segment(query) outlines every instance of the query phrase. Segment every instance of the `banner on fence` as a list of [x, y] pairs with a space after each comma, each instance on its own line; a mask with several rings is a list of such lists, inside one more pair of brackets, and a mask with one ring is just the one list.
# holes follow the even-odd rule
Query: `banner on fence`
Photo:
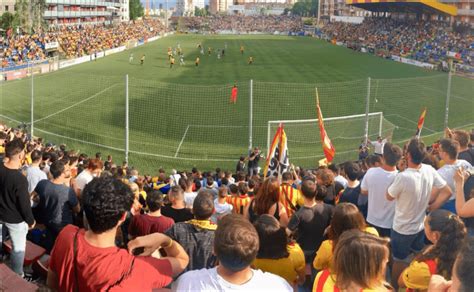
[[150, 42], [152, 42], [157, 40], [161, 37], [159, 36], [154, 36], [156, 37], [152, 37], [147, 40]]
[[127, 48], [124, 46], [120, 46], [122, 47], [113, 48], [115, 49], [110, 49], [105, 51], [105, 56], [106, 56], [120, 52], [124, 51]]
[[11, 72], [7, 72], [6, 75], [6, 79], [8, 80], [12, 80], [19, 79], [23, 78], [27, 76], [27, 71], [25, 68], [24, 70], [20, 70]]
[[392, 60], [403, 63], [413, 65], [424, 68], [431, 69], [435, 69], [435, 65], [418, 61], [416, 60], [406, 58], [394, 55], [392, 55], [391, 58]]
[[356, 24], [360, 24], [363, 22], [364, 18], [365, 17], [353, 16], [339, 16], [331, 15], [330, 17], [330, 21], [333, 22], [340, 22]]
[[60, 69], [75, 65], [90, 61], [91, 58], [90, 55], [86, 55], [88, 56], [79, 57], [81, 58], [72, 59], [61, 61], [59, 65]]
[[448, 57], [451, 57], [457, 59], [461, 59], [461, 54], [456, 52], [448, 51], [447, 54]]
[[59, 47], [59, 43], [57, 42], [50, 42], [45, 44], [45, 48], [47, 51], [52, 50], [57, 50]]

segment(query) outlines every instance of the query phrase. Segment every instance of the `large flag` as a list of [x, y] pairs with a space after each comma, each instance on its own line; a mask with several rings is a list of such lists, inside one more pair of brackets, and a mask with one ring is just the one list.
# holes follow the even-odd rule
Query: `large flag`
[[287, 139], [286, 134], [283, 128], [283, 124], [280, 124], [274, 137], [270, 149], [269, 154], [266, 160], [266, 163], [264, 171], [264, 177], [268, 177], [273, 176], [277, 177], [289, 170], [290, 165], [288, 156]]
[[420, 116], [418, 121], [417, 130], [415, 135], [417, 139], [419, 139], [421, 135], [421, 131], [423, 127], [426, 114], [427, 109], [425, 107], [422, 112]]
[[318, 120], [319, 124], [320, 134], [322, 145], [323, 151], [328, 163], [332, 162], [335, 155], [335, 148], [331, 142], [331, 141], [328, 136], [324, 126], [323, 116], [321, 110], [319, 103], [319, 98], [318, 93], [316, 88], [317, 106]]

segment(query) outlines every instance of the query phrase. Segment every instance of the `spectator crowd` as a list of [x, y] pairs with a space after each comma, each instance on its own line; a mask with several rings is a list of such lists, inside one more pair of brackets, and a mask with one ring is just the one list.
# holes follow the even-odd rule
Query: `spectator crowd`
[[67, 58], [75, 58], [126, 45], [129, 40], [142, 41], [160, 34], [166, 31], [164, 25], [158, 20], [150, 19], [127, 22], [122, 22], [114, 26], [94, 25], [83, 26], [79, 25], [73, 26], [62, 26], [45, 31], [41, 31], [30, 34], [25, 33], [15, 34], [10, 32], [5, 36], [0, 37], [0, 49], [3, 53], [3, 60], [2, 67], [6, 67], [25, 64], [29, 62], [43, 60], [47, 57], [46, 44], [53, 42], [58, 42], [60, 54]]
[[322, 28], [322, 34], [329, 40], [336, 42], [342, 42], [348, 47], [357, 50], [363, 49], [383, 57], [389, 58], [393, 55], [398, 56], [405, 57], [427, 63], [440, 64], [450, 56], [449, 54], [454, 53], [451, 57], [458, 59], [462, 64], [474, 66], [474, 35], [468, 31], [461, 33], [456, 32], [445, 22], [428, 21], [418, 20], [400, 20], [389, 18], [366, 18], [363, 23], [359, 24], [346, 23], [342, 22], [333, 22], [329, 23]]
[[30, 281], [37, 277], [22, 265], [29, 247], [27, 239], [44, 248], [49, 255], [46, 279], [38, 280], [59, 291], [145, 290], [168, 287], [176, 291], [218, 291], [237, 290], [260, 291], [396, 291], [400, 288], [430, 291], [471, 291], [474, 286], [474, 170], [474, 132], [446, 129], [445, 136], [433, 145], [425, 145], [414, 137], [401, 148], [382, 138], [370, 143], [376, 148], [376, 152], [358, 160], [310, 169], [295, 167], [277, 177], [263, 177], [258, 166], [261, 155], [258, 148], [239, 160], [235, 171], [217, 170], [202, 172], [195, 168], [189, 171], [167, 171], [160, 169], [156, 175], [143, 174], [126, 163], [116, 164], [110, 155], [105, 160], [99, 152], [92, 157], [78, 153], [64, 145], [56, 146], [29, 135], [23, 130], [0, 125], [0, 227], [3, 241], [11, 240], [13, 248], [2, 252], [0, 266], [7, 264], [18, 276]]
[[177, 30], [188, 31], [211, 32], [213, 33], [221, 31], [240, 33], [253, 33], [257, 32], [262, 33], [287, 32], [302, 32], [303, 24], [301, 17], [295, 16], [275, 15], [261, 16], [263, 15], [253, 16], [227, 15], [212, 15], [214, 16], [202, 17], [195, 17], [173, 18], [172, 21], [176, 27]]
[[[447, 70], [447, 59], [452, 56], [459, 63], [469, 66], [474, 67], [474, 35], [465, 30], [461, 33], [455, 31], [445, 22], [383, 18], [366, 18], [363, 23], [357, 24], [338, 22], [332, 22], [325, 25], [320, 32], [323, 37], [335, 43], [339, 42], [352, 49], [370, 52], [389, 59], [392, 55], [438, 65], [440, 69]], [[46, 44], [52, 42], [58, 42], [60, 53], [67, 58], [74, 58], [92, 54], [125, 45], [131, 40], [141, 41], [167, 31], [159, 20], [147, 19], [130, 22], [125, 22], [109, 27], [101, 25], [87, 26], [62, 26], [48, 31], [14, 34], [10, 31], [4, 36], [0, 37], [0, 49], [3, 54], [3, 67], [25, 64], [31, 61], [43, 60], [47, 57]], [[188, 32], [218, 32], [251, 33], [299, 32], [303, 30], [303, 22], [301, 17], [281, 15], [255, 16], [225, 15], [214, 15], [205, 17], [184, 17], [171, 19], [172, 27], [176, 30]]]

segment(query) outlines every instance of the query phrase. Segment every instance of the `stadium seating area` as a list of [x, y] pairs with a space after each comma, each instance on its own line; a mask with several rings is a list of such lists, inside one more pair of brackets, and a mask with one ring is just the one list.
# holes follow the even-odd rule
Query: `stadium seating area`
[[102, 25], [88, 26], [65, 26], [46, 32], [40, 32], [30, 35], [22, 34], [20, 35], [12, 34], [8, 37], [0, 37], [0, 50], [4, 49], [3, 67], [25, 64], [31, 61], [42, 60], [46, 58], [45, 44], [56, 40], [60, 46], [60, 52], [67, 58], [78, 57], [117, 47], [124, 45], [130, 40], [142, 41], [146, 39], [158, 35], [166, 30], [159, 20], [147, 20], [127, 23], [122, 23], [113, 27], [107, 27]]
[[[229, 31], [245, 33], [259, 32], [260, 33], [289, 32], [301, 32], [303, 25], [301, 17], [281, 16], [260, 16], [248, 16], [226, 15], [214, 15], [216, 16], [204, 17], [190, 17], [182, 18], [183, 24], [178, 28], [184, 31], [207, 31], [211, 32], [224, 31]], [[177, 24], [177, 17], [172, 21]]]
[[2, 67], [13, 66], [17, 64], [24, 64], [30, 61], [43, 60], [46, 56], [44, 49], [45, 43], [49, 42], [48, 41], [48, 37], [43, 34], [34, 33], [30, 35], [11, 35], [10, 37], [6, 37], [0, 36], [0, 50], [3, 50], [3, 58]]
[[[384, 57], [388, 57], [392, 55], [405, 57], [427, 63], [438, 64], [446, 60], [449, 54], [453, 54], [464, 64], [474, 67], [474, 36], [470, 34], [460, 34], [452, 31], [446, 23], [421, 21], [399, 20], [384, 18], [368, 18], [361, 25], [338, 22], [329, 23], [323, 27], [322, 34], [329, 40], [342, 43], [351, 48], [359, 50], [363, 48]], [[35, 33], [31, 35], [12, 35], [0, 38], [0, 45], [4, 52], [3, 67], [23, 64], [35, 60], [41, 60], [46, 57], [45, 44], [51, 41], [58, 41], [60, 45], [60, 50], [66, 58], [78, 57], [100, 51], [117, 47], [125, 44], [129, 40], [144, 40], [166, 30], [159, 20], [146, 20], [127, 23], [123, 23], [115, 27], [94, 26], [80, 27], [62, 27], [55, 31]], [[211, 16], [209, 17], [188, 17], [180, 19], [180, 30], [187, 31], [205, 31], [212, 32], [223, 31], [247, 33], [302, 32], [303, 23], [300, 17], [280, 16]], [[176, 18], [171, 20], [177, 30], [178, 19]]]
[[389, 57], [393, 55], [405, 57], [428, 63], [438, 63], [446, 59], [449, 51], [460, 55], [457, 57], [465, 64], [472, 66], [474, 65], [474, 37], [471, 33], [461, 34], [452, 31], [445, 22], [435, 22], [399, 20], [384, 18], [374, 18], [372, 19], [367, 19], [361, 24], [354, 24], [338, 22], [329, 23], [321, 30], [329, 39], [344, 43], [350, 47], [359, 50], [363, 47], [377, 54]]
[[[62, 260], [60, 253], [75, 228], [59, 224], [63, 232], [53, 231], [49, 216], [55, 216], [54, 205], [43, 200], [67, 200], [62, 207], [62, 216], [71, 216], [80, 205], [88, 210], [85, 215], [94, 230], [107, 217], [127, 211], [125, 222], [113, 233], [118, 247], [150, 245], [136, 236], [160, 237], [163, 231], [170, 243], [160, 243], [168, 255], [182, 261], [182, 268], [171, 270], [174, 277], [173, 287], [181, 291], [195, 291], [198, 282], [202, 280], [203, 290], [210, 289], [204, 278], [192, 278], [190, 286], [186, 286], [187, 273], [176, 280], [176, 276], [182, 272], [214, 268], [213, 241], [221, 222], [240, 219], [229, 214], [242, 214], [255, 226], [261, 245], [252, 262], [252, 267], [282, 277], [266, 282], [265, 287], [276, 287], [288, 291], [298, 288], [307, 291], [350, 284], [325, 279], [325, 273], [336, 275], [344, 274], [357, 288], [391, 292], [389, 281], [394, 286], [427, 289], [429, 284], [438, 289], [447, 283], [445, 279], [435, 276], [430, 260], [450, 279], [456, 254], [461, 253], [472, 262], [472, 238], [474, 230], [472, 206], [474, 199], [454, 206], [454, 200], [469, 199], [469, 195], [474, 189], [474, 176], [466, 176], [451, 165], [471, 170], [474, 159], [474, 132], [447, 129], [443, 139], [427, 148], [414, 139], [406, 145], [404, 155], [401, 148], [381, 139], [359, 146], [359, 160], [348, 161], [338, 165], [321, 166], [315, 169], [303, 169], [296, 167], [282, 174], [281, 180], [263, 177], [260, 170], [249, 175], [259, 164], [253, 162], [259, 154], [258, 150], [239, 160], [235, 171], [219, 170], [202, 172], [197, 169], [170, 172], [160, 169], [157, 174], [141, 174], [139, 170], [125, 164], [117, 165], [110, 156], [103, 160], [100, 152], [93, 157], [70, 150], [64, 145], [45, 144], [41, 138], [31, 139], [24, 130], [0, 124], [0, 157], [8, 168], [19, 158], [18, 165], [26, 176], [31, 195], [32, 209], [36, 225], [26, 246], [25, 266], [31, 264], [30, 258], [36, 255], [33, 263], [35, 274], [27, 277], [40, 277], [36, 283], [45, 283], [45, 263], [62, 278]], [[391, 277], [385, 278], [385, 273], [377, 272], [369, 282], [357, 278], [358, 274], [368, 275], [356, 269], [373, 270], [373, 265], [384, 271], [389, 257], [387, 237], [391, 237], [391, 247], [396, 259], [390, 267]], [[418, 168], [424, 178], [430, 180], [429, 187], [415, 190], [422, 197], [410, 195], [413, 190], [404, 190], [403, 185], [417, 182], [412, 168]], [[48, 184], [38, 178], [33, 169], [51, 181], [50, 185], [59, 184], [69, 191], [69, 198], [52, 198], [57, 190], [44, 191]], [[10, 175], [0, 168], [0, 206], [4, 212], [13, 206], [8, 203], [8, 192], [3, 177]], [[128, 185], [135, 199], [125, 202], [117, 197], [108, 201], [85, 199], [84, 196], [129, 196], [116, 183]], [[105, 256], [101, 261], [92, 263], [91, 270], [84, 269], [79, 277], [88, 279], [83, 285], [95, 285], [94, 265], [109, 265]], [[162, 287], [173, 281], [171, 277], [159, 284], [149, 280], [152, 272], [128, 277], [139, 279], [144, 287]], [[409, 266], [398, 260], [411, 252], [410, 244], [422, 252]], [[354, 267], [344, 269], [348, 264], [340, 253], [352, 255]], [[395, 227], [399, 230], [409, 229], [418, 236], [394, 234]], [[74, 225], [84, 227], [82, 215], [75, 215]], [[101, 204], [97, 211], [106, 213], [95, 215], [88, 204]], [[66, 278], [57, 280], [60, 289], [76, 284], [64, 282]], [[144, 223], [143, 216], [161, 218], [154, 223]], [[24, 157], [15, 150], [15, 142], [26, 150]], [[168, 250], [174, 242], [184, 249], [179, 252]], [[52, 254], [50, 259], [38, 258], [46, 252], [39, 245]], [[402, 223], [404, 219], [416, 223], [414, 229]], [[11, 249], [4, 242], [3, 253], [12, 253]], [[10, 274], [8, 283], [20, 282]], [[282, 239], [283, 251], [277, 252], [277, 246]], [[100, 183], [116, 184], [102, 189]], [[436, 196], [431, 195], [431, 187], [439, 191]], [[422, 225], [427, 207], [431, 211]], [[162, 274], [172, 273], [161, 265]], [[390, 204], [386, 192], [396, 201]], [[134, 280], [128, 279], [123, 285], [131, 285]], [[368, 148], [373, 148], [374, 154], [368, 155]], [[285, 230], [294, 236], [286, 238]], [[242, 231], [237, 223], [232, 228]], [[110, 276], [104, 273], [100, 281]], [[90, 183], [93, 190], [84, 188]], [[350, 242], [357, 242], [358, 246], [351, 246]], [[98, 221], [89, 216], [100, 216]], [[56, 237], [56, 248], [51, 252]], [[409, 205], [400, 200], [410, 200]], [[451, 193], [456, 199], [449, 200]], [[424, 243], [425, 234], [429, 244]]]

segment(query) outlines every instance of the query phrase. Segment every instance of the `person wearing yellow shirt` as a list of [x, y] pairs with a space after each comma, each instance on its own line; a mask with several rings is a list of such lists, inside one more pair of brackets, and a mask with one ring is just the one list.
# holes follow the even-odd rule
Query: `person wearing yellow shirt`
[[285, 279], [291, 285], [295, 288], [299, 285], [303, 284], [305, 280], [305, 259], [303, 251], [297, 243], [292, 242], [288, 243], [288, 239], [285, 230], [274, 216], [267, 214], [262, 214], [255, 222], [255, 227], [259, 236], [260, 244], [256, 259], [253, 261], [252, 266], [257, 269], [277, 275]]
[[437, 274], [442, 276], [447, 279], [451, 279], [454, 262], [463, 245], [467, 233], [463, 221], [456, 215], [446, 210], [438, 209], [430, 213], [426, 218], [424, 224], [426, 238], [434, 244], [428, 247], [412, 261], [410, 265], [403, 271], [398, 280], [399, 287], [405, 287], [410, 289], [427, 290], [432, 275]]
[[355, 205], [351, 203], [340, 203], [335, 208], [333, 217], [329, 229], [328, 240], [323, 241], [319, 249], [316, 253], [316, 256], [313, 262], [313, 267], [317, 270], [322, 270], [327, 269], [332, 270], [333, 266], [333, 252], [338, 242], [340, 236], [346, 231], [352, 229], [356, 229], [379, 237], [379, 235], [376, 229], [372, 227], [367, 227], [363, 216]]
[[293, 176], [291, 172], [284, 172], [282, 175], [282, 183], [280, 187], [279, 198], [280, 198], [280, 202], [285, 208], [287, 212], [289, 219], [293, 215], [296, 210], [304, 204], [304, 200], [300, 190], [297, 189], [292, 186], [293, 182]]
[[352, 229], [345, 232], [340, 236], [339, 241], [334, 251], [334, 267], [332, 271], [325, 269], [319, 272], [315, 279], [312, 291], [317, 292], [349, 291], [368, 292], [377, 292], [394, 291], [384, 280], [387, 264], [389, 260], [389, 254], [388, 239], [379, 237], [356, 229]]

